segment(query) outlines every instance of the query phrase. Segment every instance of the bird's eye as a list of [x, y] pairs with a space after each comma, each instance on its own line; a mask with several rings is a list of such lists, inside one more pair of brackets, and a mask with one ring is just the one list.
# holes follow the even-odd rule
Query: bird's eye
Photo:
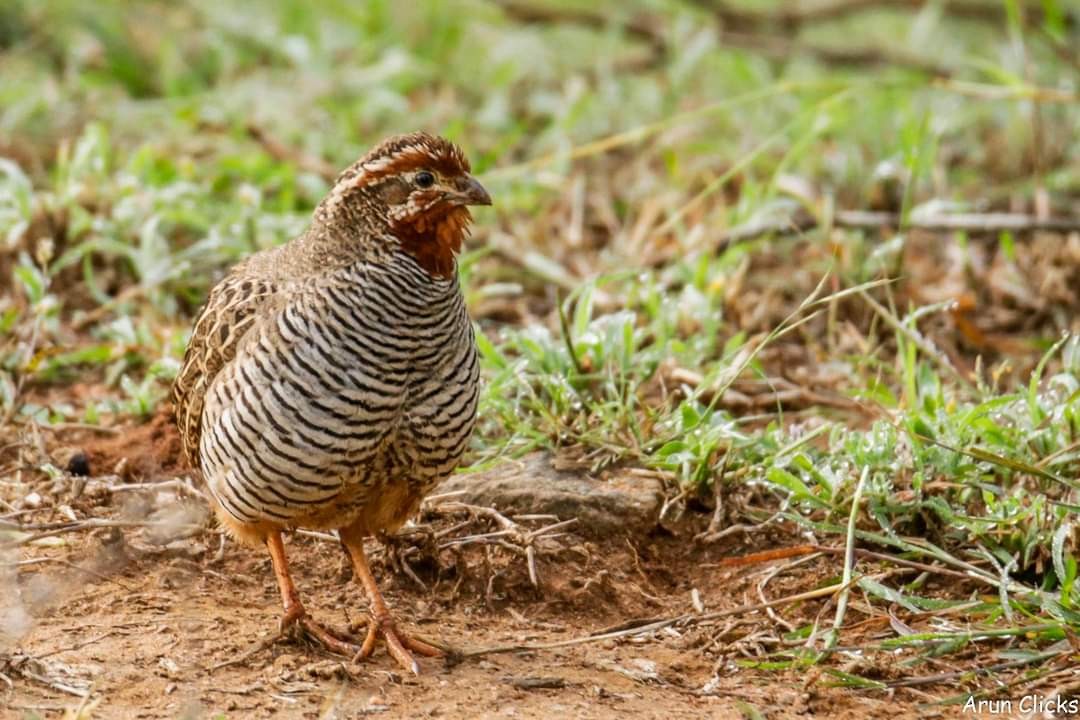
[[424, 189], [432, 187], [435, 182], [435, 177], [430, 171], [419, 171], [414, 177], [415, 184], [420, 188]]

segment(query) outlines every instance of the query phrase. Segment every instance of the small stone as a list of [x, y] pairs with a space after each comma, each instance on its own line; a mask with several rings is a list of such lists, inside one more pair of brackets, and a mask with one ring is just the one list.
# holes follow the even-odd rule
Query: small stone
[[158, 664], [167, 677], [172, 677], [179, 673], [180, 669], [176, 662], [167, 657], [159, 657]]
[[88, 477], [91, 473], [89, 459], [85, 452], [79, 450], [74, 453], [69, 460], [66, 467], [67, 472], [72, 475], [82, 477]]

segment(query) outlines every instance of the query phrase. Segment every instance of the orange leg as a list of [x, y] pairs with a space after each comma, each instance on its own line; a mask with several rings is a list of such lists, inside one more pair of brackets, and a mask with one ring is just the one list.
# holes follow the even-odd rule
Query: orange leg
[[363, 546], [363, 535], [351, 530], [340, 530], [339, 534], [353, 562], [354, 570], [370, 601], [372, 618], [368, 625], [367, 634], [356, 659], [366, 658], [372, 654], [378, 634], [382, 634], [389, 652], [403, 668], [418, 676], [420, 668], [409, 651], [428, 657], [438, 657], [443, 655], [442, 651], [427, 643], [410, 637], [399, 631], [379, 590], [368, 563]]
[[281, 593], [284, 609], [280, 625], [282, 632], [296, 624], [312, 638], [334, 653], [352, 657], [356, 651], [355, 646], [339, 639], [313, 620], [307, 613], [300, 600], [299, 595], [290, 575], [281, 533], [280, 531], [272, 531], [267, 537], [266, 542], [272, 561], [274, 571]]

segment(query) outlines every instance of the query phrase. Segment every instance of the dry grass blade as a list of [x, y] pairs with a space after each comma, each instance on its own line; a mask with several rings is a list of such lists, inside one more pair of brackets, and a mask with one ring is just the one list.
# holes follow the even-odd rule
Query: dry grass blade
[[484, 174], [484, 178], [493, 180], [516, 177], [561, 162], [570, 162], [604, 154], [620, 148], [642, 142], [670, 128], [677, 127], [705, 117], [735, 108], [741, 105], [763, 101], [769, 98], [803, 89], [821, 87], [817, 83], [783, 82], [710, 103], [695, 109], [679, 113], [655, 122], [645, 124], [573, 147], [567, 151], [548, 154], [522, 163], [501, 167]]
[[859, 514], [860, 503], [865, 486], [870, 474], [870, 467], [864, 467], [859, 479], [852, 497], [847, 529], [842, 580], [845, 589], [838, 595], [836, 613], [827, 645], [831, 646], [837, 642], [847, 608], [849, 592], [853, 581], [853, 575], [855, 560], [855, 529]]

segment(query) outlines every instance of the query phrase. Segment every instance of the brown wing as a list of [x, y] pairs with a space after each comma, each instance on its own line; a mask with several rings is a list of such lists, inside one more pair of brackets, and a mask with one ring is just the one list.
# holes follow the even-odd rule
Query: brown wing
[[172, 386], [172, 399], [184, 453], [193, 467], [199, 468], [199, 444], [205, 395], [221, 368], [234, 358], [243, 339], [261, 317], [265, 317], [277, 304], [279, 284], [246, 276], [241, 265], [212, 289], [207, 301], [196, 319], [181, 367]]

